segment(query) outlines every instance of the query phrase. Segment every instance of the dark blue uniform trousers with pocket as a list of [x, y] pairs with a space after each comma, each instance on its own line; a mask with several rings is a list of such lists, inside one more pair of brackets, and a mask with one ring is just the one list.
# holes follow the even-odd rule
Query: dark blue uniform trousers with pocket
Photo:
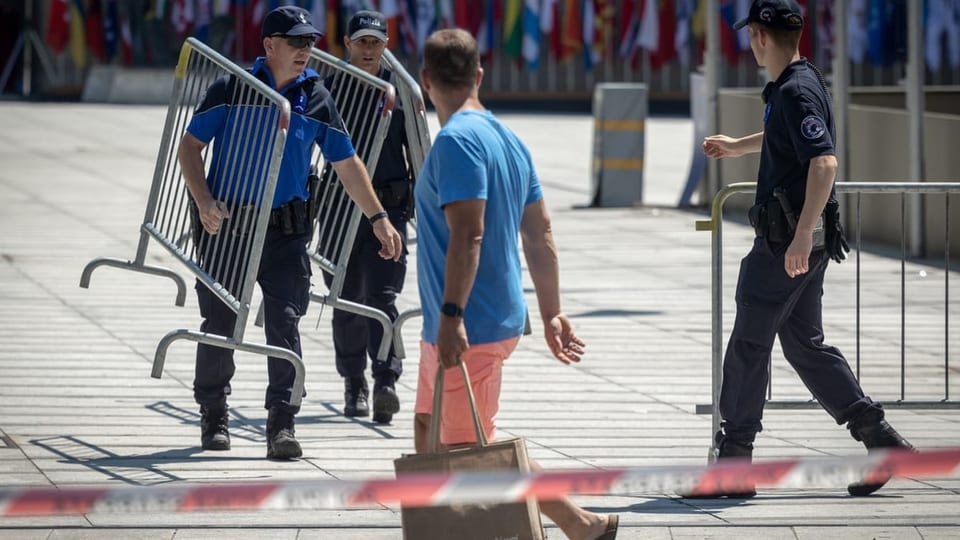
[[[287, 349], [302, 357], [301, 342], [298, 326], [300, 318], [306, 314], [309, 301], [311, 268], [306, 246], [310, 235], [285, 235], [277, 227], [270, 227], [267, 232], [257, 278], [262, 292], [264, 311], [264, 328], [267, 344]], [[234, 350], [198, 343], [196, 358], [194, 389], [195, 400], [201, 405], [218, 402], [231, 393], [230, 382], [235, 372]], [[232, 336], [237, 315], [199, 281], [196, 286], [200, 311], [202, 318], [201, 331], [217, 335]], [[267, 361], [269, 382], [266, 390], [265, 409], [277, 405], [294, 414], [299, 410], [289, 405], [295, 373], [290, 361], [270, 356]]]
[[[348, 263], [340, 298], [367, 306], [383, 311], [392, 322], [397, 320], [398, 310], [395, 304], [396, 298], [402, 291], [406, 272], [407, 215], [404, 208], [386, 208], [391, 222], [401, 237], [404, 251], [399, 261], [386, 260], [379, 256], [381, 245], [373, 232], [372, 227], [365, 218], [360, 221]], [[397, 356], [392, 343], [386, 360], [375, 359], [383, 336], [382, 325], [374, 319], [342, 310], [334, 310], [332, 324], [337, 371], [343, 378], [362, 378], [366, 369], [368, 354], [372, 362], [371, 370], [374, 380], [395, 381], [402, 373], [402, 360]], [[328, 288], [332, 282], [332, 276], [324, 272], [324, 278]]]
[[825, 343], [822, 319], [822, 300], [824, 276], [830, 258], [824, 250], [813, 251], [809, 260], [809, 272], [793, 279], [784, 270], [784, 257], [788, 243], [773, 244], [758, 236], [751, 250], [741, 263], [736, 293], [737, 315], [724, 357], [722, 386], [719, 406], [724, 434], [730, 439], [746, 443], [753, 442], [757, 432], [762, 430], [761, 421], [769, 379], [769, 362], [775, 336], [779, 336], [784, 356], [819, 403], [840, 425], [867, 413], [882, 415], [881, 407], [865, 395], [844, 357], [838, 349]]

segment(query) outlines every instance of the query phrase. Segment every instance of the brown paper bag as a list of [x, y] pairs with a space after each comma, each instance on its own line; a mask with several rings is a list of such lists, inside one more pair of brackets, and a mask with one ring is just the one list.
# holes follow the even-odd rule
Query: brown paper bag
[[[545, 538], [537, 503], [532, 499], [520, 503], [440, 506], [416, 508], [402, 507], [401, 517], [404, 540], [541, 540]], [[529, 463], [524, 440], [520, 438], [487, 443], [480, 421], [465, 365], [461, 362], [460, 366], [464, 377], [478, 443], [475, 447], [458, 448], [438, 453], [440, 416], [442, 404], [444, 367], [439, 367], [434, 389], [433, 406], [429, 436], [430, 453], [406, 455], [394, 461], [397, 477], [410, 473], [471, 471], [504, 469], [529, 472]]]

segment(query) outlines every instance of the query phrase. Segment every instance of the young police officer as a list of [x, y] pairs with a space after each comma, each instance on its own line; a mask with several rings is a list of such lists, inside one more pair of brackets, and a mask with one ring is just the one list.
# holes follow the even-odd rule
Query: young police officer
[[[263, 292], [266, 342], [301, 354], [298, 324], [308, 306], [311, 269], [306, 247], [311, 232], [305, 207], [309, 196], [306, 184], [314, 144], [318, 145], [326, 159], [332, 164], [348, 192], [368, 217], [384, 213], [375, 195], [362, 161], [357, 157], [335, 105], [316, 72], [305, 68], [311, 48], [321, 33], [310, 24], [310, 13], [300, 8], [285, 5], [268, 13], [262, 24], [262, 40], [266, 55], [257, 59], [250, 72], [289, 99], [292, 113], [257, 280]], [[210, 166], [210, 178], [204, 178], [203, 148], [216, 138], [212, 160], [216, 165], [221, 154], [230, 151], [230, 132], [237, 119], [229, 117], [242, 107], [227, 107], [238, 102], [229, 76], [213, 84], [197, 108], [179, 148], [179, 160], [203, 230], [197, 232], [201, 243], [229, 227], [225, 188], [231, 182], [218, 177], [217, 166]], [[235, 369], [232, 350], [199, 343], [197, 350], [194, 395], [201, 408], [201, 441], [203, 449], [229, 450], [227, 398]], [[303, 454], [294, 436], [294, 416], [300, 408], [289, 405], [295, 373], [292, 366], [284, 359], [268, 358], [269, 383], [266, 392], [268, 458], [291, 459]], [[198, 281], [197, 291], [204, 332], [229, 336], [237, 316]], [[402, 239], [388, 220], [380, 219], [372, 227], [381, 244], [380, 256], [398, 261], [403, 249]]]
[[[724, 360], [723, 379], [719, 407], [723, 422], [716, 438], [719, 457], [751, 457], [755, 436], [760, 430], [768, 378], [768, 363], [775, 336], [779, 336], [784, 355], [816, 399], [839, 425], [846, 423], [851, 435], [869, 449], [887, 447], [913, 448], [885, 421], [883, 408], [866, 396], [839, 350], [823, 342], [821, 297], [824, 275], [829, 259], [843, 260], [845, 248], [839, 223], [833, 186], [837, 165], [833, 140], [834, 130], [831, 102], [818, 69], [799, 56], [798, 45], [803, 25], [802, 12], [794, 0], [753, 0], [748, 17], [734, 24], [735, 30], [746, 26], [757, 64], [767, 69], [771, 82], [762, 90], [765, 107], [762, 132], [737, 139], [721, 135], [707, 137], [702, 145], [706, 155], [713, 158], [734, 157], [761, 151], [755, 206], [750, 212], [757, 234], [752, 251], [743, 259], [736, 293], [737, 315]], [[868, 495], [883, 486], [886, 481], [848, 486], [850, 495]], [[756, 490], [749, 486], [728, 496], [753, 496]]]
[[[378, 360], [376, 356], [383, 334], [382, 325], [373, 319], [342, 310], [334, 310], [332, 323], [337, 369], [345, 384], [344, 416], [363, 417], [370, 415], [369, 392], [365, 371], [369, 354], [374, 382], [373, 397], [373, 421], [388, 424], [400, 407], [394, 384], [402, 372], [402, 363], [392, 345], [385, 360]], [[406, 271], [406, 254], [402, 253], [399, 259], [386, 260], [378, 256], [379, 242], [370, 223], [361, 222], [351, 252], [341, 298], [381, 310], [392, 321], [397, 320], [396, 296], [402, 292]], [[402, 106], [398, 101], [393, 111], [387, 135], [383, 142], [372, 180], [375, 191], [391, 222], [406, 243], [407, 223], [413, 206], [413, 183], [407, 160], [408, 148]], [[391, 81], [392, 73], [380, 64], [387, 42], [387, 18], [380, 12], [363, 10], [356, 12], [349, 21], [344, 41], [350, 64], [383, 80]], [[347, 88], [338, 88], [337, 77], [330, 76], [324, 82], [337, 102], [343, 104]], [[369, 132], [356, 126], [349, 126], [354, 135]], [[333, 276], [325, 273], [324, 277], [329, 287]], [[364, 147], [364, 141], [356, 139], [356, 147]]]

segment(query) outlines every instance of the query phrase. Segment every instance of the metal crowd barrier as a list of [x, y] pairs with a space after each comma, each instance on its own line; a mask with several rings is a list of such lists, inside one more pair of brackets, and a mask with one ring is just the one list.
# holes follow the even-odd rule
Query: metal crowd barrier
[[[198, 40], [190, 37], [182, 47], [144, 219], [135, 261], [106, 258], [93, 259], [83, 270], [80, 286], [88, 289], [92, 271], [100, 266], [110, 266], [172, 278], [178, 286], [177, 305], [184, 305], [186, 287], [183, 279], [173, 271], [145, 264], [147, 247], [151, 238], [176, 258], [205, 286], [238, 315], [232, 336], [220, 336], [187, 330], [175, 330], [163, 337], [157, 347], [151, 376], [161, 378], [167, 348], [176, 340], [183, 339], [220, 347], [287, 359], [294, 367], [296, 373], [291, 399], [291, 405], [299, 405], [304, 383], [304, 367], [300, 357], [287, 349], [243, 341], [290, 118], [290, 105], [286, 99], [250, 74]], [[230, 134], [231, 146], [219, 149], [219, 160], [214, 164], [213, 142], [204, 152], [205, 170], [216, 167], [224, 184], [222, 192], [231, 216], [216, 235], [203, 234], [176, 155], [194, 110], [211, 83], [226, 78], [229, 101], [226, 129]]]
[[397, 90], [398, 99], [404, 108], [405, 114], [405, 127], [410, 153], [408, 157], [411, 169], [415, 177], [419, 174], [426, 156], [431, 146], [431, 140], [426, 117], [426, 107], [420, 87], [416, 81], [406, 70], [403, 64], [388, 49], [384, 51], [383, 62], [394, 74], [393, 84]]
[[[390, 52], [385, 50], [384, 63], [395, 75], [390, 83], [373, 76], [322, 50], [313, 49], [309, 65], [326, 81], [339, 111], [348, 129], [357, 152], [372, 178], [375, 171], [381, 149], [388, 132], [391, 115], [398, 102], [404, 107], [405, 129], [408, 140], [410, 167], [416, 179], [430, 145], [425, 106], [419, 86]], [[350, 198], [330, 167], [323, 168], [317, 161], [316, 165], [321, 175], [321, 191], [319, 195], [319, 209], [311, 256], [318, 266], [332, 278], [326, 294], [311, 293], [312, 301], [376, 320], [383, 327], [383, 337], [376, 356], [382, 360], [387, 359], [392, 341], [398, 357], [406, 357], [401, 335], [402, 325], [411, 318], [420, 314], [420, 309], [414, 309], [401, 313], [395, 323], [381, 310], [340, 298], [351, 251], [362, 214]], [[262, 308], [256, 321], [262, 323]]]
[[[394, 84], [397, 89], [398, 98], [404, 109], [405, 130], [409, 149], [408, 157], [410, 168], [416, 181], [422, 168], [425, 158], [431, 147], [431, 140], [426, 115], [426, 107], [420, 86], [403, 65], [389, 50], [385, 50], [383, 60], [385, 64], [394, 74]], [[393, 324], [393, 337], [395, 352], [401, 358], [405, 357], [405, 350], [402, 339], [402, 326], [412, 318], [422, 315], [421, 308], [413, 308], [400, 313], [397, 319]], [[415, 216], [411, 223], [415, 225]]]
[[[855, 373], [859, 381], [861, 376], [862, 290], [862, 200], [864, 194], [900, 195], [900, 284], [899, 364], [897, 371], [899, 385], [898, 400], [882, 400], [885, 408], [930, 409], [959, 409], [960, 402], [950, 397], [950, 305], [949, 301], [951, 261], [950, 256], [950, 195], [960, 193], [960, 184], [939, 182], [919, 183], [844, 182], [836, 184], [836, 192], [854, 197], [855, 208], [854, 227], [846, 233], [855, 255], [856, 283], [855, 318]], [[906, 390], [907, 370], [907, 317], [906, 272], [907, 249], [906, 202], [908, 193], [915, 196], [937, 194], [944, 194], [943, 268], [944, 272], [942, 319], [944, 336], [942, 354], [943, 393], [938, 399], [928, 400], [908, 399]], [[696, 414], [712, 414], [712, 434], [720, 429], [719, 400], [722, 378], [724, 328], [723, 323], [723, 206], [727, 199], [739, 193], [755, 194], [756, 183], [733, 183], [722, 190], [713, 199], [710, 219], [696, 221], [697, 231], [712, 231], [711, 257], [712, 326], [711, 331], [712, 387], [711, 404], [696, 406]], [[810, 409], [820, 407], [813, 398], [803, 400], [773, 399], [773, 370], [771, 365], [766, 407], [778, 409]], [[929, 381], [935, 374], [930, 362], [912, 366], [920, 380]], [[923, 348], [912, 347], [911, 353], [928, 357], [938, 356], [939, 352], [932, 350], [932, 340]], [[919, 300], [920, 307], [936, 314], [937, 307]], [[932, 321], [929, 315], [923, 314], [925, 324]]]

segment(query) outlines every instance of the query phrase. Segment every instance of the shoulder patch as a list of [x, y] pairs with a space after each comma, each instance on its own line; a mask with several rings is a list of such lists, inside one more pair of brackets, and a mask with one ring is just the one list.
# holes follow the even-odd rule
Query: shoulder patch
[[801, 121], [800, 129], [803, 136], [808, 139], [813, 140], [821, 138], [826, 130], [825, 122], [818, 116], [814, 115], [809, 115]]

